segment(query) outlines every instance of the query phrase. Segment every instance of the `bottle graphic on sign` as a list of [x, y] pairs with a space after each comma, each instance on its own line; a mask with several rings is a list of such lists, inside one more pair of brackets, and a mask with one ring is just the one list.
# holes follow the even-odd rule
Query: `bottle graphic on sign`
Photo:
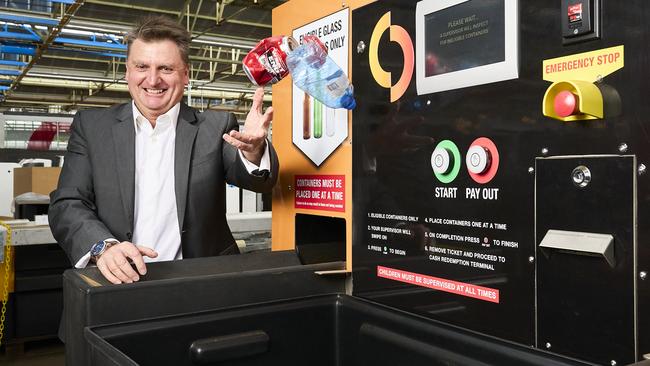
[[303, 107], [303, 139], [307, 140], [311, 137], [310, 108], [310, 98], [309, 94], [305, 93], [304, 92]]
[[315, 98], [313, 101], [313, 134], [314, 138], [322, 138], [323, 126], [322, 120], [323, 118], [323, 104]]
[[335, 121], [336, 109], [325, 107], [325, 126], [326, 136], [331, 137], [335, 135]]

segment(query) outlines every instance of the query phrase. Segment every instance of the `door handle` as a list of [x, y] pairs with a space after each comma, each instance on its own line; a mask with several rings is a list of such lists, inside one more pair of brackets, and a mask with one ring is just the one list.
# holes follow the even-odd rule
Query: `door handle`
[[573, 254], [603, 257], [612, 268], [616, 266], [614, 248], [614, 239], [612, 235], [586, 232], [582, 232], [558, 230], [548, 230], [546, 234], [538, 246], [541, 248], [550, 249]]

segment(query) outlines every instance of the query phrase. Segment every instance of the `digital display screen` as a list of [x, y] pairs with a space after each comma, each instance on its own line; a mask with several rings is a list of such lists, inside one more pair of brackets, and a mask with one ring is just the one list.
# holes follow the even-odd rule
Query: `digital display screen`
[[444, 74], [505, 61], [506, 56], [505, 33], [505, 0], [471, 0], [424, 15], [425, 55], [424, 71], [426, 77]]

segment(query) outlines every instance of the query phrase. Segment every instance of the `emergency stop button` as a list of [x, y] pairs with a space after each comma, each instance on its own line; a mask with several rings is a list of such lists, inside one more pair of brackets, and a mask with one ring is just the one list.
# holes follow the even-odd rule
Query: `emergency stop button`
[[593, 83], [588, 81], [574, 80], [554, 82], [547, 90], [544, 96], [542, 104], [543, 115], [566, 122], [571, 121], [601, 119], [604, 117], [604, 105], [603, 96], [599, 88]]
[[578, 96], [571, 92], [566, 90], [560, 92], [555, 96], [554, 101], [554, 110], [556, 114], [560, 117], [566, 117], [570, 116], [579, 112], [578, 107]]
[[499, 153], [493, 141], [485, 137], [481, 137], [472, 142], [466, 154], [465, 161], [469, 175], [472, 179], [478, 183], [485, 184], [492, 180], [496, 174], [499, 164]]

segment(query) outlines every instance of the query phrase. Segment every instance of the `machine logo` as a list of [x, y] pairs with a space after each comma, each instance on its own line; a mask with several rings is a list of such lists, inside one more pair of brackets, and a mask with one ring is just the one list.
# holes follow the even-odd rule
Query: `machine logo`
[[[391, 12], [387, 12], [380, 18], [372, 32], [369, 49], [369, 59], [370, 69], [373, 77], [379, 85], [385, 88], [390, 88], [390, 101], [394, 102], [400, 98], [405, 92], [409, 85], [412, 77], [414, 65], [414, 51], [412, 41], [407, 31], [400, 26], [395, 25], [391, 25]], [[394, 85], [391, 84], [391, 73], [384, 70], [379, 63], [378, 52], [379, 41], [386, 29], [390, 29], [390, 41], [396, 42], [401, 46], [404, 57], [404, 61], [402, 73], [398, 82]]]

